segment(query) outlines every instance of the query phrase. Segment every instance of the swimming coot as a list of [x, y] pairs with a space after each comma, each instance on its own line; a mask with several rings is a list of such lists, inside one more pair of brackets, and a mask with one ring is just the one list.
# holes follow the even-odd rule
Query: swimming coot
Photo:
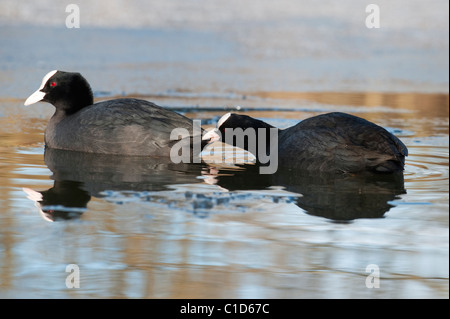
[[[237, 146], [236, 129], [241, 129], [245, 132], [248, 128], [252, 128], [257, 138], [252, 140], [257, 146], [252, 148], [249, 144], [250, 138], [246, 137], [241, 147], [255, 154], [257, 160], [269, 153], [270, 147], [273, 142], [270, 137], [269, 130], [275, 130], [278, 144], [278, 167], [294, 168], [327, 172], [355, 172], [370, 171], [387, 173], [404, 170], [405, 158], [408, 154], [406, 146], [395, 136], [383, 128], [362, 118], [339, 112], [333, 112], [305, 119], [296, 125], [283, 130], [275, 128], [269, 124], [246, 115], [228, 113], [218, 121], [217, 128], [206, 133], [203, 138], [208, 141], [221, 140]], [[262, 155], [259, 152], [262, 144], [264, 148]], [[231, 139], [227, 139], [227, 132], [232, 135]]]
[[[191, 148], [194, 134], [201, 136], [201, 128], [195, 129], [191, 119], [147, 101], [133, 98], [124, 98], [105, 101], [94, 104], [92, 91], [89, 84], [81, 74], [55, 70], [46, 74], [39, 89], [25, 101], [25, 106], [41, 101], [48, 102], [55, 106], [56, 110], [49, 122], [45, 132], [45, 145], [50, 148], [97, 153], [142, 156], [170, 156], [170, 149], [176, 143], [189, 143]], [[173, 129], [182, 129], [178, 139], [170, 140]]]

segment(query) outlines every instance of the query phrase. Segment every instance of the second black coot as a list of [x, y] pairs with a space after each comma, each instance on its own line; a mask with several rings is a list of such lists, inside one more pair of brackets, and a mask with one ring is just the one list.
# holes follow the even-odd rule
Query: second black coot
[[[369, 171], [384, 173], [403, 171], [405, 163], [405, 158], [408, 154], [407, 147], [395, 136], [382, 127], [362, 118], [339, 112], [333, 112], [312, 117], [304, 120], [292, 127], [277, 130], [278, 156], [278, 167], [294, 168], [327, 172], [347, 173]], [[269, 131], [275, 128], [267, 123], [246, 115], [227, 113], [218, 122], [217, 128], [205, 134], [204, 139], [210, 141], [218, 140], [227, 141], [227, 134], [237, 134], [232, 131], [239, 127], [244, 131], [249, 128], [254, 129], [257, 145], [264, 145], [268, 154], [271, 142]], [[246, 138], [243, 147], [247, 151], [251, 149]], [[253, 150], [257, 159], [259, 154], [258, 148], [254, 146]], [[261, 128], [266, 130], [264, 137], [261, 137]], [[232, 144], [236, 146], [236, 138], [232, 139]], [[265, 137], [265, 141], [259, 140]]]

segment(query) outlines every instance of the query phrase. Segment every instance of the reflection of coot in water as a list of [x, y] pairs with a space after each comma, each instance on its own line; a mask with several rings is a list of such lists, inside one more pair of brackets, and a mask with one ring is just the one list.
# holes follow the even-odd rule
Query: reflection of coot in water
[[35, 201], [43, 218], [49, 221], [64, 220], [78, 218], [83, 214], [91, 197], [88, 192], [82, 188], [83, 184], [84, 183], [72, 181], [55, 181], [53, 187], [46, 191], [38, 192], [24, 187], [24, 190], [27, 194], [29, 199]]
[[217, 184], [229, 190], [262, 189], [272, 186], [283, 186], [287, 191], [302, 194], [297, 199], [297, 205], [309, 214], [326, 218], [337, 221], [353, 220], [359, 218], [381, 218], [393, 206], [388, 203], [396, 198], [399, 194], [405, 194], [403, 173], [391, 174], [378, 174], [368, 173], [353, 175], [314, 173], [303, 170], [287, 170], [279, 169], [274, 175], [259, 174], [259, 167], [255, 165], [247, 165], [245, 170], [230, 172], [223, 175], [219, 174], [216, 178]]
[[[224, 171], [209, 169], [208, 183], [214, 183], [231, 191], [228, 197], [224, 197], [223, 193], [203, 195], [186, 192], [183, 202], [188, 212], [190, 208], [195, 213], [197, 208], [207, 215], [215, 209], [223, 201], [233, 202], [235, 200], [254, 201], [258, 194], [238, 194], [242, 190], [262, 190], [272, 186], [281, 186], [291, 193], [302, 194], [296, 200], [297, 205], [309, 214], [324, 217], [338, 222], [360, 218], [381, 218], [392, 206], [388, 203], [404, 192], [403, 174], [376, 174], [368, 173], [355, 175], [329, 174], [312, 174], [308, 171], [279, 169], [274, 175], [260, 174], [258, 165], [247, 165], [239, 169], [228, 169]], [[53, 174], [54, 186], [47, 191], [37, 192], [27, 189], [25, 190], [31, 199], [38, 203], [41, 212], [46, 219], [55, 220], [79, 217], [85, 211], [91, 196], [98, 197], [108, 196], [106, 190], [117, 191], [148, 192], [157, 192], [171, 189], [169, 185], [182, 184], [197, 184], [202, 182], [197, 178], [205, 172], [205, 166], [190, 164], [174, 164], [168, 160], [150, 158], [103, 155], [50, 149], [45, 150], [45, 162]]]
[[194, 164], [173, 164], [169, 158], [157, 158], [96, 154], [52, 149], [46, 148], [44, 158], [46, 164], [53, 173], [54, 186], [46, 191], [38, 192], [28, 189], [24, 189], [30, 198], [38, 203], [39, 207], [45, 218], [52, 220], [79, 217], [86, 208], [91, 196], [102, 197], [105, 190], [131, 191], [158, 191], [167, 189], [167, 186], [172, 184], [199, 183], [197, 176], [201, 175], [202, 166]]
[[196, 177], [201, 175], [202, 165], [181, 163], [177, 164], [173, 163], [169, 158], [159, 158], [135, 156], [128, 156], [85, 153], [52, 149], [46, 148], [44, 157], [45, 163], [53, 173], [52, 179], [57, 180], [64, 180], [79, 181], [84, 183], [84, 187], [92, 196], [101, 197], [100, 193], [106, 190], [156, 191], [167, 189], [166, 185], [185, 183], [198, 183], [199, 181]]

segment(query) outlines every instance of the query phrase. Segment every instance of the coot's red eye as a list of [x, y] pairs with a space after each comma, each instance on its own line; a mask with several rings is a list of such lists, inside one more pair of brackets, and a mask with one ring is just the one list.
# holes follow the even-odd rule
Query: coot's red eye
[[53, 87], [56, 86], [56, 82], [51, 82], [50, 85], [51, 86]]

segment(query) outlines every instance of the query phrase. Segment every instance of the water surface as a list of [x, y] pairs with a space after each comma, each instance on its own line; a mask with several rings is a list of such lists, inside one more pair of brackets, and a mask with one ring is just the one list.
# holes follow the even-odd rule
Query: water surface
[[[333, 95], [313, 93], [305, 103], [311, 106], [274, 111], [273, 104], [291, 105], [291, 99], [255, 96], [257, 107], [249, 103], [244, 112], [282, 127], [307, 117], [334, 109], [353, 113], [381, 124], [400, 137], [410, 149], [404, 175], [379, 178], [356, 176], [334, 178], [286, 174], [260, 175], [253, 165], [231, 166], [208, 164], [174, 164], [169, 161], [128, 157], [108, 157], [44, 149], [42, 140], [46, 119], [37, 117], [17, 101], [2, 101], [3, 109], [10, 114], [2, 117], [1, 178], [2, 216], [1, 292], [3, 297], [70, 297], [227, 298], [378, 297], [382, 298], [445, 297], [448, 293], [448, 107], [448, 96], [436, 94], [413, 96], [431, 107], [425, 112], [409, 103], [409, 94], [367, 94], [379, 101], [388, 100], [392, 103], [372, 105], [372, 99], [362, 94], [346, 94], [347, 103], [325, 104], [324, 100], [333, 100]], [[191, 99], [175, 97], [182, 107], [174, 108], [191, 117], [203, 119], [206, 127], [227, 109], [189, 107]], [[81, 270], [81, 288], [68, 289], [65, 284], [67, 264], [77, 264]], [[377, 264], [381, 271], [381, 288], [369, 290], [365, 284], [368, 264]], [[160, 98], [159, 104], [170, 104], [170, 99]], [[230, 99], [229, 104], [241, 102]]]

